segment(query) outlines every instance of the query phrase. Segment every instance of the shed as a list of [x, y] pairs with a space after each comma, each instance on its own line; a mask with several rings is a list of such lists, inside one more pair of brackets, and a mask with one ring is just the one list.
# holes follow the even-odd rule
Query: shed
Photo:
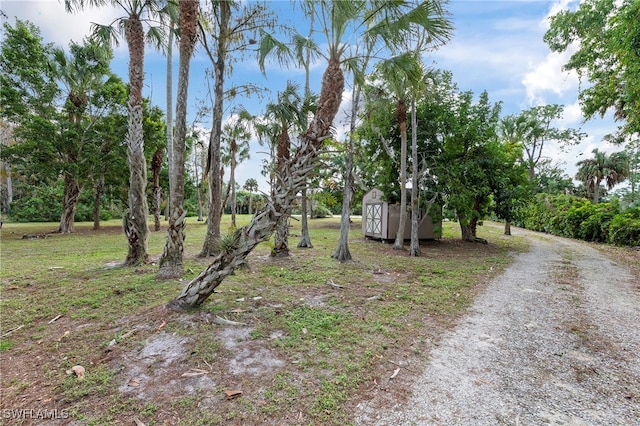
[[[362, 232], [365, 237], [387, 240], [395, 239], [399, 224], [400, 214], [400, 204], [391, 204], [383, 200], [383, 192], [377, 188], [373, 188], [363, 196], [362, 205]], [[420, 220], [418, 234], [419, 239], [435, 239], [441, 237], [441, 222], [434, 224], [431, 216], [424, 217], [422, 210], [419, 216]], [[410, 215], [408, 215], [405, 226], [405, 230], [404, 239], [411, 239], [411, 224]]]

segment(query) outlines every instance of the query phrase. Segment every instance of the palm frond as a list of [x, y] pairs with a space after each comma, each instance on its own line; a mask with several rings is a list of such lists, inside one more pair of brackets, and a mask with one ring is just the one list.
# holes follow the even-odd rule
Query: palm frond
[[258, 61], [261, 71], [265, 74], [265, 63], [268, 57], [275, 57], [276, 61], [282, 66], [287, 66], [291, 60], [295, 59], [295, 54], [287, 44], [279, 40], [273, 35], [267, 32], [263, 29], [260, 30], [260, 41], [258, 49]]
[[118, 28], [111, 25], [103, 25], [95, 23], [91, 23], [91, 39], [99, 45], [102, 46], [119, 46], [119, 39], [118, 35], [123, 33], [125, 23], [124, 19], [119, 21], [120, 26], [119, 24]]

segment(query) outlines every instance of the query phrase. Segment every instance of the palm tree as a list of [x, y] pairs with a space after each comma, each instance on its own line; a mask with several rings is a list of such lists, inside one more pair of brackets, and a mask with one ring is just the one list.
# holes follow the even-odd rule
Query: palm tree
[[163, 278], [170, 278], [182, 276], [183, 272], [183, 255], [185, 220], [187, 212], [184, 208], [185, 141], [187, 132], [186, 120], [190, 63], [197, 38], [199, 0], [184, 0], [179, 3], [179, 28], [180, 32], [179, 51], [179, 71], [176, 110], [175, 136], [173, 140], [172, 155], [173, 168], [170, 176], [171, 186], [171, 208], [166, 241], [163, 253], [159, 261], [159, 275]]
[[[308, 13], [313, 13], [320, 25], [322, 34], [326, 35], [326, 49], [322, 55], [327, 61], [327, 67], [323, 75], [317, 110], [301, 140], [301, 144], [291, 159], [285, 175], [276, 180], [272, 200], [256, 214], [248, 225], [238, 229], [225, 242], [225, 249], [214, 258], [211, 264], [186, 286], [178, 296], [167, 305], [174, 310], [185, 310], [202, 304], [222, 281], [238, 267], [244, 264], [247, 256], [255, 246], [270, 238], [280, 218], [290, 216], [297, 195], [305, 185], [308, 174], [317, 167], [320, 152], [326, 139], [330, 136], [331, 126], [340, 106], [344, 85], [343, 62], [349, 62], [345, 55], [351, 40], [347, 37], [359, 32], [372, 22], [377, 24], [364, 30], [365, 35], [393, 44], [397, 35], [412, 30], [410, 23], [432, 18], [428, 7], [432, 2], [419, 3], [403, 1], [378, 1], [364, 2], [336, 1], [310, 1], [303, 3]], [[267, 54], [272, 47], [261, 45], [263, 54]]]
[[[94, 42], [87, 40], [82, 46], [72, 42], [70, 46], [71, 53], [68, 57], [60, 47], [53, 50], [53, 57], [50, 64], [57, 80], [63, 85], [66, 92], [66, 101], [64, 107], [67, 113], [69, 126], [82, 133], [82, 120], [90, 101], [91, 92], [99, 87], [110, 73], [109, 64], [111, 57], [111, 50], [101, 48]], [[58, 232], [63, 233], [70, 233], [74, 231], [74, 218], [82, 187], [81, 178], [89, 178], [86, 170], [79, 171], [78, 166], [79, 145], [69, 141], [65, 146], [60, 154], [64, 157], [65, 166], [63, 172], [64, 188], [63, 205]], [[67, 138], [74, 139], [70, 134]]]
[[592, 151], [594, 158], [582, 160], [576, 164], [579, 168], [575, 178], [582, 181], [593, 198], [593, 203], [598, 203], [600, 198], [600, 185], [604, 181], [606, 187], [609, 191], [616, 185], [624, 181], [629, 175], [629, 162], [626, 152], [615, 152], [609, 155], [604, 152], [600, 151], [597, 148]]
[[396, 102], [395, 116], [399, 126], [401, 143], [400, 150], [400, 166], [399, 170], [400, 192], [400, 211], [399, 224], [393, 248], [398, 249], [403, 249], [406, 220], [406, 180], [407, 158], [407, 131], [408, 127], [407, 102], [411, 97], [411, 93], [415, 90], [415, 86], [422, 76], [422, 67], [417, 52], [410, 51], [378, 63], [376, 67], [378, 72], [382, 78], [383, 86], [382, 90], [395, 98]]
[[235, 171], [238, 164], [250, 158], [249, 143], [251, 136], [248, 121], [251, 117], [245, 111], [241, 111], [239, 117], [235, 122], [226, 124], [223, 129], [222, 134], [222, 140], [227, 143], [223, 147], [223, 151], [220, 156], [223, 162], [229, 165], [230, 172], [229, 185], [231, 193], [231, 206], [232, 226], [234, 230], [237, 227], [236, 218], [237, 205]]
[[[286, 175], [291, 155], [291, 141], [290, 132], [294, 131], [298, 133], [304, 131], [308, 124], [308, 114], [312, 108], [311, 99], [300, 96], [298, 92], [300, 86], [289, 81], [284, 91], [278, 94], [278, 102], [267, 105], [265, 118], [275, 124], [278, 131], [276, 145], [276, 181]], [[288, 242], [288, 217], [282, 216], [276, 226], [272, 256], [283, 257], [289, 255]]]
[[249, 215], [252, 215], [252, 197], [253, 193], [257, 192], [258, 188], [258, 183], [256, 179], [254, 178], [248, 178], [243, 186], [243, 190], [244, 189], [249, 192], [249, 204], [248, 209]]
[[128, 252], [125, 262], [126, 267], [148, 262], [148, 252], [147, 248], [148, 230], [147, 220], [149, 212], [146, 195], [147, 168], [144, 154], [142, 89], [144, 80], [145, 23], [150, 24], [146, 35], [148, 39], [155, 40], [158, 45], [163, 38], [163, 30], [161, 26], [156, 26], [152, 24], [162, 20], [164, 11], [170, 10], [169, 3], [141, 0], [65, 0], [65, 7], [69, 13], [89, 7], [101, 7], [110, 5], [122, 8], [125, 14], [108, 25], [92, 24], [93, 37], [106, 44], [118, 44], [118, 36], [124, 36], [129, 50], [129, 86], [128, 119], [126, 141], [130, 177], [129, 182], [128, 207], [123, 218], [123, 228], [128, 241]]

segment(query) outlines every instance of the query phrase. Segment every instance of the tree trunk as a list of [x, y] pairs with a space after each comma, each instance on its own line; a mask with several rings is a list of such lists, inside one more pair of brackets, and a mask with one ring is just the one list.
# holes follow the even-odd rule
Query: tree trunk
[[307, 188], [306, 181], [305, 186], [302, 190], [301, 195], [301, 239], [297, 246], [300, 248], [312, 248], [313, 246], [311, 242], [309, 231], [308, 220], [308, 209]]
[[595, 204], [598, 204], [600, 196], [600, 186], [601, 180], [597, 178], [596, 183], [594, 187], [593, 199], [593, 203]]
[[[213, 126], [210, 136], [206, 172], [208, 176], [210, 191], [210, 206], [207, 218], [207, 230], [203, 247], [199, 256], [203, 257], [214, 256], [220, 253], [219, 247], [220, 233], [220, 225], [222, 214], [222, 179], [220, 174], [221, 164], [220, 152], [224, 90], [224, 77], [226, 56], [225, 37], [218, 37], [218, 41], [216, 53], [217, 58], [214, 65], [215, 80], [214, 87], [214, 103], [212, 115]], [[226, 2], [220, 2], [220, 34], [226, 33], [230, 19], [230, 10]]]
[[407, 126], [406, 107], [403, 99], [398, 99], [397, 113], [401, 136], [400, 173], [400, 188], [401, 192], [399, 224], [393, 249], [399, 250], [403, 249], [404, 238], [406, 222], [406, 167], [407, 145]]
[[471, 224], [462, 220], [459, 221], [459, 222], [461, 230], [461, 237], [463, 241], [473, 242], [474, 240], [473, 230]]
[[148, 262], [147, 242], [148, 234], [148, 207], [146, 195], [146, 183], [147, 179], [146, 162], [144, 154], [142, 89], [144, 77], [143, 65], [144, 59], [144, 33], [142, 24], [138, 16], [131, 15], [125, 25], [125, 34], [129, 51], [129, 70], [130, 94], [128, 108], [127, 152], [130, 175], [128, 201], [128, 207], [123, 218], [123, 229], [128, 241], [128, 252], [124, 265], [128, 267]]
[[75, 215], [79, 199], [81, 189], [77, 180], [65, 172], [64, 181], [64, 191], [62, 211], [58, 232], [61, 233], [73, 233], [74, 231]]
[[158, 276], [162, 278], [173, 278], [182, 276], [184, 272], [183, 262], [185, 220], [187, 212], [184, 208], [185, 143], [186, 133], [186, 121], [190, 62], [197, 36], [198, 11], [199, 1], [180, 1], [179, 26], [181, 32], [180, 43], [180, 58], [176, 112], [176, 126], [173, 155], [174, 167], [173, 173], [170, 177], [173, 191], [170, 195], [172, 205], [167, 232], [167, 237], [163, 254], [159, 261], [159, 269]]
[[164, 155], [164, 151], [162, 148], [158, 148], [154, 154], [151, 166], [153, 177], [153, 201], [154, 223], [154, 230], [159, 232], [161, 225], [160, 221], [161, 211], [162, 189], [160, 186], [160, 176]]
[[511, 226], [510, 221], [506, 220], [505, 223], [504, 231], [504, 235], [511, 236]]
[[340, 237], [337, 248], [332, 257], [341, 262], [351, 261], [352, 259], [348, 245], [348, 239], [350, 224], [350, 209], [352, 196], [353, 150], [352, 136], [349, 136], [349, 145], [347, 149], [347, 159], [345, 167], [345, 185], [343, 191], [343, 199], [341, 215]]
[[[307, 183], [306, 181], [304, 187], [301, 192], [301, 238], [298, 244], [298, 248], [313, 248], [310, 237], [308, 221], [309, 215], [308, 209], [307, 188]], [[311, 49], [307, 49], [304, 62], [305, 74], [305, 79], [304, 94], [306, 100], [311, 95], [310, 87], [310, 71]], [[314, 25], [314, 14], [310, 14], [310, 23], [308, 37], [310, 40], [313, 35]]]
[[411, 98], [411, 115], [412, 137], [412, 179], [411, 202], [411, 231], [410, 256], [420, 256], [421, 252], [420, 248], [419, 233], [419, 217], [418, 164], [417, 141], [417, 126], [415, 94]]
[[231, 193], [231, 220], [233, 229], [237, 228], [236, 216], [237, 210], [236, 186], [235, 181], [235, 171], [236, 167], [235, 152], [231, 160], [230, 175], [229, 186]]
[[252, 207], [252, 193], [253, 192], [249, 191], [249, 199], [248, 214], [251, 215], [253, 214]]
[[[284, 217], [279, 219], [275, 230], [274, 243], [274, 247], [271, 253], [272, 257], [285, 257], [289, 256], [288, 242], [289, 228], [289, 217]], [[281, 132], [277, 141], [277, 173], [281, 175], [287, 172], [288, 164], [290, 160], [290, 139], [286, 125], [283, 123]]]
[[209, 297], [224, 278], [245, 262], [246, 257], [256, 245], [270, 238], [279, 217], [290, 215], [297, 194], [305, 185], [308, 174], [317, 166], [319, 151], [330, 132], [332, 123], [339, 108], [344, 87], [344, 76], [338, 60], [331, 60], [323, 76], [320, 96], [315, 116], [304, 135], [300, 149], [296, 153], [285, 174], [276, 180], [277, 188], [271, 201], [253, 217], [248, 225], [236, 230], [233, 235], [234, 241], [226, 250], [215, 257], [210, 265], [185, 287], [179, 295], [167, 305], [170, 309], [181, 311], [199, 306]]
[[[169, 25], [169, 31], [167, 45], [166, 83], [166, 122], [167, 156], [169, 177], [173, 174], [173, 130], [174, 132], [173, 123], [173, 64], [172, 60], [173, 56], [174, 30], [175, 22], [171, 18]], [[165, 213], [165, 220], [168, 221], [171, 209], [171, 198], [172, 188], [171, 179], [169, 179], [169, 193], [166, 204]], [[158, 231], [159, 227], [155, 230]]]
[[95, 191], [94, 203], [93, 214], [93, 229], [96, 230], [100, 229], [100, 221], [101, 199], [104, 192], [104, 177], [101, 176], [96, 182]]
[[274, 246], [271, 252], [271, 257], [288, 257], [290, 253], [288, 247], [289, 223], [289, 217], [281, 216], [283, 217], [278, 218], [275, 229], [274, 242]]
[[340, 236], [337, 248], [332, 257], [341, 262], [351, 261], [352, 259], [348, 245], [348, 239], [350, 224], [350, 217], [351, 203], [353, 191], [353, 172], [354, 146], [353, 138], [356, 131], [356, 121], [360, 98], [361, 88], [354, 77], [354, 88], [352, 92], [352, 102], [350, 114], [350, 126], [347, 144], [346, 145], [346, 161], [344, 175], [343, 201], [342, 205], [341, 218]]

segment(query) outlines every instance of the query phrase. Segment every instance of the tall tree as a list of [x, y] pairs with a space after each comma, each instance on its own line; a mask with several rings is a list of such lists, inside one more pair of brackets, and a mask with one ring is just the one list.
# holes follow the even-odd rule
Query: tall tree
[[[167, 61], [166, 66], [166, 118], [167, 126], [166, 130], [167, 148], [167, 159], [169, 176], [171, 176], [173, 171], [173, 142], [174, 130], [173, 107], [173, 52], [175, 23], [171, 17], [168, 21], [168, 36], [166, 50]], [[171, 207], [171, 178], [169, 181], [169, 193], [168, 193], [165, 211], [165, 220], [169, 220], [169, 216]], [[156, 199], [161, 195], [156, 193], [154, 188], [154, 199]], [[159, 230], [159, 224], [156, 224], [156, 230]], [[155, 174], [154, 181], [155, 183]]]
[[524, 148], [525, 160], [529, 170], [529, 177], [533, 180], [536, 175], [536, 169], [544, 157], [542, 156], [545, 145], [551, 142], [556, 143], [561, 149], [578, 143], [584, 135], [579, 130], [570, 128], [564, 129], [553, 126], [554, 122], [562, 118], [564, 107], [559, 105], [551, 105], [537, 106], [521, 112], [520, 116], [513, 118], [514, 135], [522, 139], [522, 143]]
[[636, 0], [586, 0], [580, 2], [575, 10], [563, 10], [551, 18], [550, 27], [544, 37], [551, 50], [557, 52], [564, 52], [578, 46], [564, 67], [568, 70], [575, 70], [581, 78], [586, 78], [590, 84], [581, 85], [579, 97], [583, 113], [588, 120], [596, 114], [603, 116], [611, 108], [614, 112], [615, 118], [625, 122], [621, 129], [624, 134], [640, 134], [640, 73], [638, 67], [640, 63], [640, 3]]
[[[118, 35], [124, 35], [129, 50], [129, 66], [128, 71], [130, 92], [128, 105], [127, 144], [127, 155], [129, 167], [129, 187], [128, 206], [123, 219], [123, 228], [128, 241], [128, 253], [124, 263], [126, 267], [148, 262], [148, 251], [147, 247], [148, 231], [147, 223], [149, 212], [146, 195], [147, 174], [146, 159], [144, 155], [143, 114], [143, 98], [142, 93], [144, 78], [145, 23], [154, 23], [162, 20], [163, 10], [159, 2], [136, 0], [65, 0], [65, 5], [68, 12], [73, 12], [89, 6], [100, 7], [110, 4], [122, 9], [125, 15], [109, 25], [93, 24], [93, 36], [102, 42], [118, 44]], [[155, 40], [158, 45], [163, 38], [163, 27], [150, 25], [146, 36]]]
[[399, 129], [401, 142], [400, 147], [399, 168], [398, 172], [400, 185], [400, 212], [399, 223], [393, 248], [399, 250], [403, 249], [406, 223], [406, 191], [408, 119], [407, 114], [407, 101], [410, 96], [410, 90], [421, 77], [421, 68], [417, 52], [408, 52], [378, 63], [376, 67], [382, 79], [384, 85], [383, 90], [394, 98], [396, 103], [395, 116]]
[[187, 127], [186, 123], [190, 64], [197, 38], [199, 0], [184, 0], [179, 2], [179, 29], [180, 33], [179, 48], [179, 66], [178, 89], [176, 103], [176, 125], [172, 154], [173, 168], [172, 173], [169, 177], [171, 182], [171, 209], [166, 241], [163, 253], [159, 261], [159, 276], [166, 278], [183, 276], [183, 268], [184, 232], [186, 225], [185, 219], [187, 214], [184, 206], [185, 141], [187, 134]]
[[221, 160], [220, 155], [225, 93], [225, 79], [229, 71], [230, 63], [239, 56], [246, 53], [249, 46], [255, 44], [258, 31], [263, 27], [272, 26], [269, 15], [262, 1], [246, 3], [230, 0], [211, 0], [209, 10], [205, 13], [206, 17], [201, 25], [203, 47], [213, 66], [214, 89], [213, 90], [212, 127], [209, 140], [207, 163], [205, 170], [209, 185], [210, 203], [207, 219], [207, 230], [200, 256], [205, 257], [217, 255], [220, 251], [219, 245], [220, 237], [220, 223], [223, 209], [222, 192]]
[[[111, 57], [110, 49], [101, 49], [94, 43], [87, 41], [83, 46], [72, 42], [70, 46], [71, 53], [68, 57], [62, 49], [54, 49], [52, 64], [56, 77], [65, 87], [66, 99], [64, 106], [69, 124], [69, 131], [66, 135], [67, 142], [63, 150], [66, 159], [63, 174], [64, 185], [63, 206], [58, 232], [69, 233], [74, 231], [74, 217], [83, 185], [80, 179], [88, 177], [88, 170], [82, 170], [78, 150], [83, 149], [83, 132], [91, 123], [83, 123], [83, 118], [89, 105], [91, 93], [101, 87], [110, 73], [109, 64]], [[71, 139], [80, 138], [74, 143]]]
[[[277, 102], [268, 104], [264, 118], [274, 124], [274, 130], [277, 130], [275, 180], [281, 179], [286, 175], [291, 157], [291, 131], [295, 132], [296, 135], [304, 131], [308, 124], [308, 115], [314, 107], [312, 99], [301, 96], [298, 92], [299, 86], [289, 81], [286, 87], [282, 92], [278, 93]], [[288, 217], [282, 216], [276, 227], [274, 238], [274, 247], [272, 251], [272, 256], [283, 257], [289, 255], [288, 242]], [[272, 190], [278, 187], [273, 185]]]
[[258, 191], [258, 183], [256, 179], [254, 178], [250, 178], [246, 180], [244, 186], [243, 184], [243, 189], [244, 189], [249, 192], [249, 202], [248, 211], [249, 215], [252, 215], [253, 196], [253, 192], [254, 193]]
[[616, 185], [626, 180], [629, 174], [629, 164], [626, 152], [615, 152], [609, 155], [604, 152], [600, 151], [597, 148], [592, 151], [594, 158], [582, 160], [576, 164], [579, 168], [575, 178], [582, 181], [593, 198], [593, 203], [598, 203], [600, 199], [600, 186], [603, 181], [607, 189], [611, 190]]
[[[82, 188], [92, 184], [104, 166], [102, 155], [116, 142], [110, 137], [106, 137], [100, 126], [101, 121], [119, 107], [120, 98], [118, 93], [125, 89], [119, 80], [109, 72], [110, 49], [102, 49], [92, 40], [84, 40], [82, 44], [71, 42], [68, 55], [62, 49], [43, 45], [34, 26], [18, 21], [15, 29], [5, 25], [7, 37], [2, 47], [2, 116], [14, 124], [20, 142], [13, 150], [17, 160], [42, 182], [54, 184], [60, 175], [63, 183], [63, 200], [58, 231], [66, 233], [74, 231], [74, 217]], [[27, 57], [30, 64], [24, 64]], [[112, 130], [111, 135], [119, 133]]]
[[317, 110], [302, 138], [301, 145], [292, 157], [286, 174], [276, 181], [275, 197], [256, 215], [247, 226], [237, 229], [225, 244], [225, 250], [213, 259], [212, 263], [184, 288], [176, 298], [169, 303], [169, 307], [176, 310], [183, 310], [200, 305], [209, 297], [220, 283], [239, 266], [245, 263], [246, 257], [256, 245], [270, 237], [280, 217], [290, 215], [298, 193], [305, 185], [307, 175], [316, 167], [320, 149], [330, 133], [331, 126], [340, 106], [344, 84], [344, 75], [341, 63], [348, 46], [347, 37], [372, 19], [377, 22], [376, 16], [383, 13], [387, 18], [371, 32], [371, 36], [391, 35], [410, 30], [407, 21], [416, 8], [412, 8], [405, 2], [380, 2], [374, 10], [369, 10], [365, 2], [322, 2], [309, 3], [327, 39], [325, 57], [327, 61], [327, 67], [323, 75]]
[[222, 158], [223, 163], [228, 164], [230, 172], [228, 187], [230, 190], [231, 206], [231, 217], [233, 230], [237, 227], [236, 219], [237, 209], [236, 182], [235, 174], [238, 164], [250, 158], [249, 143], [251, 136], [249, 126], [249, 122], [252, 118], [247, 112], [243, 110], [239, 114], [236, 120], [232, 123], [227, 123], [224, 127], [222, 133], [222, 139], [225, 144], [223, 145]]

